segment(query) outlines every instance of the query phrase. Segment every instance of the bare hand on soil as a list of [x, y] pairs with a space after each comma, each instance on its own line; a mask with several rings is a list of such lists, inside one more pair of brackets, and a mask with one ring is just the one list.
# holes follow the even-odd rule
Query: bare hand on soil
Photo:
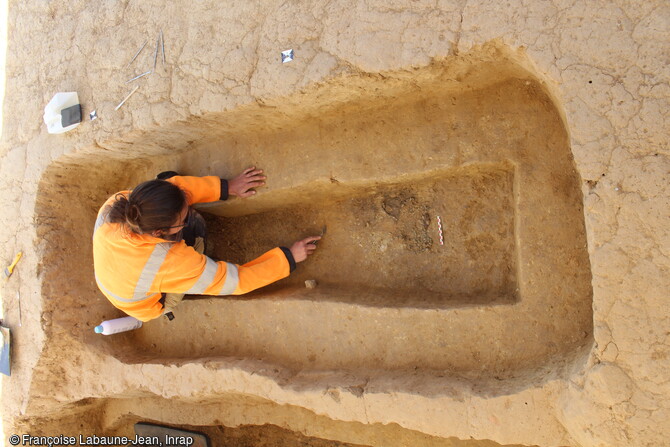
[[229, 195], [245, 198], [255, 194], [256, 192], [253, 188], [265, 185], [265, 176], [261, 175], [263, 171], [254, 167], [251, 167], [244, 170], [241, 174], [229, 181], [228, 188]]
[[321, 239], [321, 236], [315, 236], [311, 237], [308, 237], [302, 240], [296, 242], [291, 246], [290, 250], [293, 256], [296, 263], [303, 261], [316, 250], [316, 245], [312, 243]]

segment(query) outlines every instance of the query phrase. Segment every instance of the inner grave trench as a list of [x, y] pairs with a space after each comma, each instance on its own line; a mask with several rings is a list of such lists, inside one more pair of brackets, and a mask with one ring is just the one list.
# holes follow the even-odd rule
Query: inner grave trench
[[[319, 295], [320, 299], [347, 300], [352, 303], [391, 307], [441, 308], [457, 305], [491, 303], [512, 303], [516, 298], [516, 258], [514, 233], [513, 166], [476, 165], [439, 174], [432, 178], [408, 180], [401, 183], [356, 188], [348, 193], [336, 187], [322, 198], [284, 209], [234, 217], [217, 217], [204, 212], [208, 226], [208, 255], [242, 265], [279, 241], [289, 243], [296, 235], [319, 234], [326, 230], [315, 254], [288, 278], [248, 297], [262, 296], [269, 291], [303, 285], [306, 280], [315, 279], [320, 290], [327, 289], [332, 293]], [[440, 214], [445, 242], [440, 244], [437, 218]]]
[[[351, 102], [335, 101], [320, 113], [290, 111], [299, 102], [324, 102], [330, 87], [326, 84], [296, 98], [190, 122], [204, 137], [175, 152], [162, 155], [154, 143], [150, 148], [160, 156], [116, 151], [81, 153], [56, 161], [44, 175], [38, 200], [39, 230], [44, 239], [43, 296], [60, 298], [58, 308], [52, 307], [53, 331], [68, 331], [92, 346], [129, 363], [154, 362], [173, 364], [219, 357], [254, 359], [285, 370], [403, 371], [417, 369], [502, 378], [570, 362], [591, 343], [592, 324], [590, 276], [579, 183], [561, 114], [538, 80], [512, 63], [501, 63], [471, 67], [455, 82], [446, 66], [417, 70], [413, 80], [394, 82], [385, 96], [388, 77], [368, 80]], [[77, 237], [82, 228], [92, 228], [98, 208], [108, 196], [169, 169], [190, 175], [219, 174], [227, 178], [254, 163], [268, 174], [267, 186], [252, 198], [200, 206], [210, 223], [212, 257], [243, 262], [266, 250], [329, 228], [315, 255], [286, 280], [246, 296], [188, 299], [177, 309], [175, 321], [155, 320], [132, 332], [111, 337], [96, 336], [91, 330], [101, 320], [121, 316], [97, 290], [93, 278], [90, 240]], [[445, 247], [438, 244], [435, 217], [440, 212], [445, 230]], [[73, 194], [81, 199], [68, 208], [59, 205], [62, 194]], [[240, 232], [239, 238], [222, 237], [227, 225]], [[321, 285], [309, 291], [300, 282], [315, 278]], [[375, 253], [364, 254], [366, 246], [375, 248]], [[59, 312], [69, 304], [73, 312]], [[396, 262], [386, 266], [387, 256]]]

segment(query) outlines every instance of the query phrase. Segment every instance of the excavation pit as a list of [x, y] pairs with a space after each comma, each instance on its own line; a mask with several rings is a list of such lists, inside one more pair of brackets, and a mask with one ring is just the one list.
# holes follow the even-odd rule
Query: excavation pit
[[[244, 216], [207, 218], [212, 258], [243, 264], [279, 242], [289, 246], [293, 239], [307, 235], [320, 235], [326, 227], [323, 239], [318, 244], [318, 252], [278, 286], [265, 289], [270, 290], [302, 285], [306, 280], [315, 279], [320, 286], [334, 292], [319, 298], [338, 300], [350, 298], [352, 303], [392, 307], [442, 308], [461, 304], [512, 303], [516, 296], [516, 260], [514, 228], [513, 166], [474, 166], [426, 179], [407, 180], [402, 183], [357, 188], [346, 198], [343, 189], [335, 185], [316, 199], [290, 208]], [[440, 244], [437, 216], [440, 216], [444, 243]], [[261, 296], [267, 292], [261, 291], [251, 296]]]
[[[475, 64], [462, 60], [394, 75], [339, 79], [299, 95], [210, 116], [192, 118], [168, 136], [158, 131], [133, 136], [101, 152], [98, 147], [56, 161], [43, 176], [37, 208], [44, 245], [44, 297], [58, 297], [58, 307], [50, 303], [55, 330], [71, 332], [93, 348], [127, 363], [183, 364], [221, 358], [247, 360], [280, 371], [345, 371], [364, 376], [423, 370], [442, 378], [446, 373], [498, 380], [554, 369], [571, 362], [590, 343], [592, 330], [590, 270], [586, 247], [580, 186], [561, 113], [538, 79], [510, 60]], [[158, 318], [134, 332], [111, 337], [96, 336], [91, 329], [102, 320], [121, 316], [97, 290], [93, 277], [90, 238], [81, 236], [83, 229], [92, 228], [97, 210], [107, 197], [168, 169], [191, 175], [219, 174], [228, 178], [254, 163], [268, 175], [267, 185], [255, 198], [200, 205], [209, 225], [212, 258], [243, 263], [270, 249], [328, 229], [315, 254], [289, 278], [243, 297], [190, 297], [177, 309], [174, 322]], [[442, 216], [444, 244], [440, 246], [436, 215]], [[60, 198], [70, 195], [81, 199], [63, 208]], [[305, 289], [306, 279], [317, 279], [317, 288]], [[68, 262], [67, 273], [58, 268]]]

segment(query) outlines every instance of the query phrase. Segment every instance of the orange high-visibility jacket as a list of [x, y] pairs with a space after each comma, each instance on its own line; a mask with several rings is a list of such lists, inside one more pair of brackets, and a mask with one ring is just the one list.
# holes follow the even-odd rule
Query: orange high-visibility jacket
[[[217, 295], [236, 295], [246, 293], [288, 276], [296, 266], [289, 249], [282, 247], [274, 248], [253, 261], [243, 265], [215, 261], [197, 252], [183, 241], [174, 242], [144, 234], [135, 234], [122, 224], [106, 222], [105, 208], [114, 202], [116, 193], [100, 209], [95, 226], [93, 238], [94, 265], [96, 281], [100, 289], [113, 305], [128, 314], [142, 321], [147, 321], [162, 315], [161, 293], [175, 293]], [[166, 180], [186, 191], [189, 204], [226, 200], [228, 194], [226, 181], [214, 176], [200, 177], [176, 176]], [[131, 191], [120, 192], [127, 197]]]

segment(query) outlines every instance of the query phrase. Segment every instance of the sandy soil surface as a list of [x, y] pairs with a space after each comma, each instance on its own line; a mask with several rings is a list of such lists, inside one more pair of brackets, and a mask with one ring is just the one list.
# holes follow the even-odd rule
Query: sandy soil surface
[[[25, 256], [2, 290], [3, 322], [13, 330], [12, 376], [1, 381], [5, 434], [100, 434], [126, 430], [138, 418], [223, 432], [222, 437], [313, 445], [425, 445], [658, 446], [668, 442], [670, 411], [670, 319], [667, 302], [670, 279], [669, 199], [670, 9], [665, 2], [519, 1], [496, 5], [481, 1], [368, 2], [189, 2], [10, 2], [0, 169], [2, 259], [8, 264], [19, 249]], [[189, 174], [232, 176], [251, 163], [266, 169], [269, 184], [253, 199], [208, 206], [213, 257], [243, 260], [269, 247], [329, 227], [315, 260], [282, 284], [242, 299], [216, 298], [187, 300], [172, 326], [161, 320], [116, 338], [95, 336], [91, 328], [101, 320], [119, 316], [97, 290], [92, 274], [90, 233], [98, 206], [111, 194], [169, 169]], [[46, 134], [41, 109], [57, 91], [78, 91], [85, 117], [95, 108], [99, 117], [62, 136]], [[164, 30], [166, 59], [159, 52], [155, 72], [129, 84], [125, 81], [153, 66], [155, 39]], [[441, 214], [446, 244], [440, 247], [434, 219]], [[297, 59], [282, 65], [279, 51], [293, 47]], [[113, 110], [134, 85], [141, 86], [121, 109]], [[126, 65], [145, 40], [150, 42], [132, 66]], [[301, 286], [304, 279], [316, 279], [320, 285], [311, 291]]]
[[[188, 302], [177, 312], [178, 322], [148, 325], [134, 335], [134, 351], [162, 358], [197, 358], [205, 356], [229, 356], [266, 360], [293, 371], [345, 369], [366, 376], [367, 369], [421, 369], [502, 378], [527, 374], [572, 356], [587, 344], [592, 330], [591, 295], [578, 183], [569, 161], [561, 120], [536, 87], [521, 81], [499, 84], [472, 95], [455, 97], [432, 85], [430, 100], [417, 94], [367, 110], [367, 119], [358, 124], [360, 106], [352, 105], [318, 121], [308, 118], [301, 132], [293, 131], [280, 142], [263, 142], [269, 182], [285, 174], [276, 166], [298, 164], [307, 169], [323, 169], [319, 177], [328, 179], [324, 186], [306, 185], [290, 196], [268, 191], [261, 200], [208, 206], [202, 210], [223, 215], [220, 219], [209, 218], [212, 256], [243, 264], [278, 244], [289, 245], [296, 238], [319, 233], [324, 225], [330, 228], [315, 255], [288, 279], [243, 299]], [[357, 181], [337, 172], [353, 156], [370, 169]], [[218, 146], [206, 144], [191, 157], [199, 161], [215, 158]], [[443, 216], [447, 245], [439, 245], [436, 216]], [[320, 139], [312, 146], [303, 143], [304, 134], [310, 136], [317, 127]], [[311, 278], [321, 284], [316, 290], [304, 290], [304, 281]], [[342, 128], [348, 138], [325, 132], [329, 128]], [[236, 213], [249, 213], [246, 202], [262, 211], [241, 216]], [[520, 144], [518, 130], [533, 136]], [[390, 181], [380, 182], [384, 167], [390, 174]], [[333, 139], [343, 147], [323, 149]], [[289, 155], [292, 145], [304, 148], [296, 155]], [[343, 161], [328, 160], [328, 154], [337, 154]], [[128, 349], [114, 351], [116, 356], [128, 355]], [[389, 159], [379, 163], [380, 150]], [[447, 137], [436, 138], [447, 127]]]

